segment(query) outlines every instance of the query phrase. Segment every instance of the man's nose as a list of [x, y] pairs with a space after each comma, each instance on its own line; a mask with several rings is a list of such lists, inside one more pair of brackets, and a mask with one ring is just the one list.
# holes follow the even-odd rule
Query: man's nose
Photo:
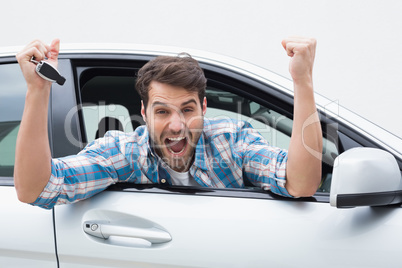
[[173, 112], [170, 118], [169, 127], [172, 132], [177, 133], [182, 131], [184, 127], [184, 119], [182, 114], [178, 112]]

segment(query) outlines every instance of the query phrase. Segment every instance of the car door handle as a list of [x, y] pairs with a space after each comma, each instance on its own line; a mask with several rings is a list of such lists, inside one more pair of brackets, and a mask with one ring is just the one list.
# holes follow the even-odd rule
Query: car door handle
[[128, 226], [114, 225], [109, 222], [103, 221], [86, 221], [83, 226], [84, 232], [90, 235], [105, 239], [107, 239], [112, 236], [125, 237], [138, 238], [146, 240], [154, 244], [164, 243], [168, 242], [172, 240], [171, 236], [168, 232], [155, 227], [147, 228], [140, 228]]

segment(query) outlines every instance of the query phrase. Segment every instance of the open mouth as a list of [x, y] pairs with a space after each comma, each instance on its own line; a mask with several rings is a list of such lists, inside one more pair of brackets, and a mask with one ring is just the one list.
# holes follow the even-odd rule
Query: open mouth
[[178, 156], [184, 152], [187, 146], [188, 142], [186, 137], [171, 137], [165, 139], [165, 143], [166, 147], [171, 154]]

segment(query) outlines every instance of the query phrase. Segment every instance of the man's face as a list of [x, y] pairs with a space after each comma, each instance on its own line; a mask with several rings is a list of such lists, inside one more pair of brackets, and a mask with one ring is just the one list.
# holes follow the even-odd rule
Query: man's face
[[206, 111], [206, 98], [201, 105], [197, 92], [187, 90], [181, 87], [177, 87], [153, 81], [150, 84], [149, 97], [146, 112], [143, 104], [141, 112], [147, 125], [154, 148], [157, 154], [174, 170], [180, 172], [187, 171], [191, 165], [197, 143], [202, 132], [203, 126], [203, 117]]

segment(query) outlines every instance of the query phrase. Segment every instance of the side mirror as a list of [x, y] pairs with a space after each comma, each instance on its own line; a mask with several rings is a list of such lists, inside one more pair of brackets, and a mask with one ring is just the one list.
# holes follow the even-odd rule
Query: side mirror
[[387, 152], [379, 149], [369, 148], [353, 148], [341, 154], [335, 159], [330, 194], [330, 205], [339, 208], [347, 208], [359, 206], [381, 206], [400, 203], [402, 202], [402, 183], [401, 172], [394, 156]]

